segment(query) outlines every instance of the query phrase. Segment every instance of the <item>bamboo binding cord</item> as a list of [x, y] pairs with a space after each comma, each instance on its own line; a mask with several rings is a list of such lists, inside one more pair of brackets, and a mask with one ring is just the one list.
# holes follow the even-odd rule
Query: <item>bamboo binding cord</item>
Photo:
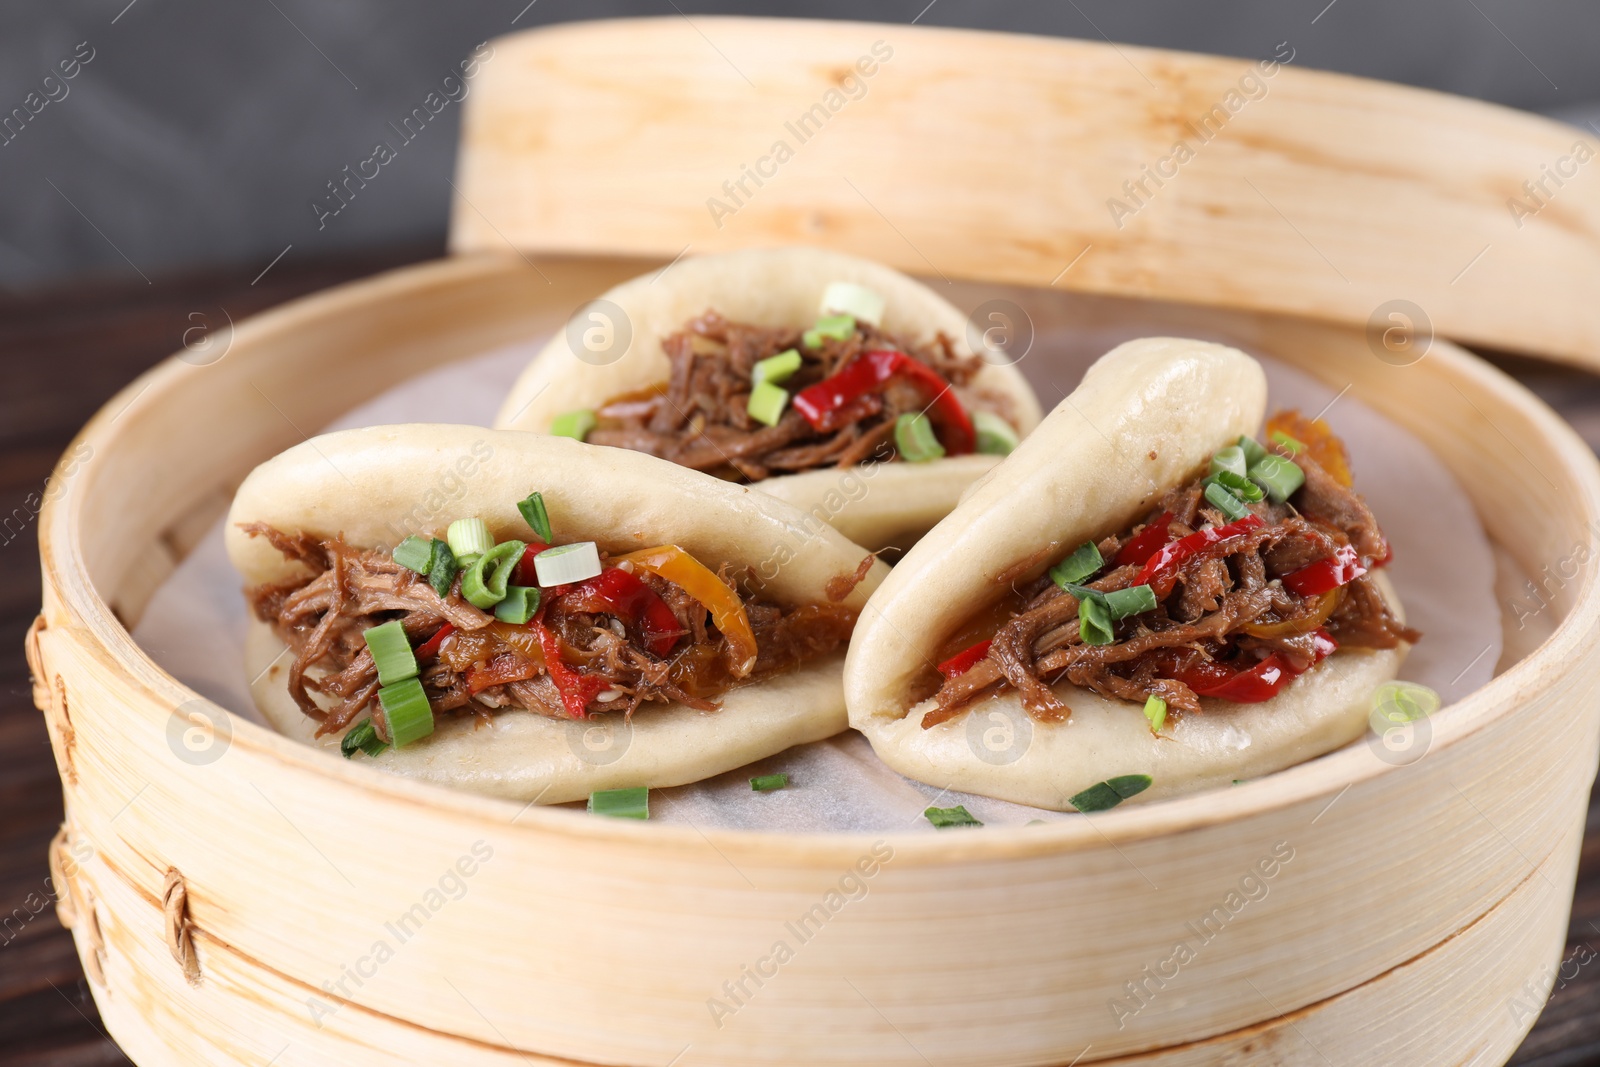
[[193, 926], [188, 916], [187, 903], [187, 886], [181, 873], [174, 867], [167, 871], [163, 887], [162, 902], [167, 945], [174, 960], [179, 964], [188, 983], [197, 987], [201, 980], [201, 971], [193, 940]]
[[44, 616], [40, 613], [33, 621], [26, 632], [24, 646], [25, 658], [30, 675], [34, 705], [42, 710], [47, 707], [49, 700], [48, 684], [40, 656], [39, 635], [46, 625]]
[[48, 851], [48, 859], [51, 882], [56, 898], [56, 912], [58, 920], [64, 928], [70, 930], [75, 926], [77, 916], [73, 898], [72, 884], [66, 874], [67, 854], [69, 847], [69, 829], [64, 821], [51, 841]]

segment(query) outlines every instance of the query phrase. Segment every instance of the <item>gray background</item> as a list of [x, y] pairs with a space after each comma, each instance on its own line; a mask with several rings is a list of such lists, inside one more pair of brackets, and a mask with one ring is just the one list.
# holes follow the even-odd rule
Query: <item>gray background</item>
[[510, 31], [553, 22], [627, 15], [765, 14], [988, 28], [1118, 41], [1242, 56], [1263, 56], [1285, 38], [1298, 49], [1295, 63], [1426, 86], [1571, 118], [1593, 118], [1600, 92], [1600, 9], [1593, 0], [1182, 0], [935, 0], [697, 3], [690, 0], [471, 0], [430, 3], [357, 0], [8, 0], [0, 9], [0, 115], [9, 114], [82, 41], [94, 48], [93, 61], [0, 152], [0, 288], [30, 289], [85, 276], [128, 279], [211, 265], [252, 277], [289, 244], [296, 259], [348, 252], [366, 247], [442, 241], [460, 107], [447, 107], [349, 207], [319, 231], [309, 203], [346, 164], [354, 165], [480, 41]]

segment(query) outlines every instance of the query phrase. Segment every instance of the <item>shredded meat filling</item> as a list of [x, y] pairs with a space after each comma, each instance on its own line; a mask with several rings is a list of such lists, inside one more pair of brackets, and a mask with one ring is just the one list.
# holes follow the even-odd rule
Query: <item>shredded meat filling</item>
[[[1156, 608], [1121, 621], [1110, 645], [1085, 644], [1078, 623], [1079, 600], [1044, 576], [1017, 588], [1018, 609], [995, 633], [986, 655], [970, 668], [943, 681], [921, 723], [926, 729], [962, 714], [975, 699], [1000, 687], [1015, 689], [1029, 715], [1043, 722], [1061, 721], [1070, 713], [1050, 685], [1063, 680], [1111, 698], [1139, 702], [1156, 695], [1177, 713], [1199, 713], [1200, 696], [1178, 677], [1198, 667], [1221, 664], [1245, 669], [1267, 655], [1279, 655], [1296, 673], [1310, 668], [1319, 658], [1318, 641], [1329, 636], [1340, 647], [1390, 649], [1421, 636], [1395, 616], [1368, 573], [1330, 593], [1303, 597], [1287, 589], [1280, 579], [1353, 546], [1369, 569], [1387, 560], [1388, 546], [1364, 501], [1307, 457], [1294, 457], [1306, 474], [1305, 485], [1285, 505], [1263, 501], [1249, 506], [1262, 525], [1194, 552], [1178, 564], [1171, 592], [1159, 598]], [[1202, 485], [1195, 483], [1170, 490], [1139, 525], [1096, 546], [1108, 561], [1149, 523], [1169, 513], [1169, 537], [1174, 540], [1205, 526], [1223, 526], [1229, 519], [1204, 503]], [[1132, 586], [1142, 567], [1126, 564], [1087, 584], [1103, 593]], [[1325, 596], [1337, 598], [1331, 611]]]
[[968, 410], [987, 410], [1016, 425], [1011, 398], [972, 385], [983, 364], [979, 358], [958, 355], [951, 340], [942, 334], [921, 345], [909, 345], [865, 322], [845, 339], [822, 338], [819, 347], [806, 347], [801, 329], [764, 327], [729, 321], [710, 310], [662, 342], [671, 370], [663, 386], [613, 399], [598, 410], [598, 423], [585, 440], [643, 452], [735, 480], [756, 481], [778, 474], [896, 459], [893, 428], [899, 414], [924, 411], [931, 398], [898, 379], [846, 406], [847, 415], [826, 431], [814, 429], [799, 412], [789, 407], [775, 426], [762, 425], [747, 412], [754, 367], [760, 360], [793, 349], [802, 355], [801, 367], [782, 384], [792, 394], [829, 377], [861, 353], [881, 349], [901, 350], [942, 376]]
[[[379, 684], [373, 660], [362, 635], [368, 627], [398, 618], [415, 648], [450, 624], [434, 659], [419, 664], [421, 681], [433, 711], [486, 718], [496, 709], [520, 708], [560, 720], [571, 717], [556, 681], [545, 669], [542, 651], [531, 629], [510, 627], [461, 598], [459, 578], [442, 599], [427, 582], [382, 551], [359, 550], [338, 540], [315, 540], [257, 523], [243, 527], [307, 569], [303, 578], [251, 588], [245, 593], [257, 617], [270, 624], [295, 656], [288, 670], [289, 693], [304, 713], [319, 722], [318, 736], [340, 732], [368, 711], [381, 738], [389, 736], [376, 695]], [[674, 702], [705, 711], [717, 710], [717, 699], [726, 689], [834, 652], [849, 640], [856, 612], [834, 602], [787, 608], [740, 595], [759, 651], [754, 672], [742, 680], [731, 674], [726, 640], [716, 630], [706, 609], [678, 586], [651, 574], [640, 575], [678, 619], [681, 631], [668, 657], [658, 657], [636, 644], [621, 618], [587, 610], [564, 594], [549, 595], [537, 619], [555, 635], [565, 664], [595, 690], [585, 713], [620, 711], [630, 716], [647, 702]], [[846, 596], [872, 564], [869, 556], [858, 573], [837, 576], [829, 586]]]

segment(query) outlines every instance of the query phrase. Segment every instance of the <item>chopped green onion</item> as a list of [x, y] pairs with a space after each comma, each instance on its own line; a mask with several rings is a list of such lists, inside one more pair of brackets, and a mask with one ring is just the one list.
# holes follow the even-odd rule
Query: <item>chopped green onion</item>
[[1241, 449], [1244, 454], [1247, 467], [1254, 464], [1263, 456], [1269, 453], [1256, 439], [1247, 435], [1241, 435], [1237, 442], [1237, 446]]
[[770, 382], [776, 385], [786, 381], [802, 366], [802, 357], [798, 350], [791, 348], [775, 355], [758, 361], [752, 369], [752, 383]]
[[1148, 585], [1136, 586], [1108, 593], [1074, 583], [1064, 583], [1061, 588], [1080, 600], [1080, 617], [1083, 612], [1082, 603], [1091, 602], [1104, 611], [1111, 621], [1155, 609], [1157, 602], [1153, 589]]
[[972, 416], [977, 439], [976, 451], [980, 454], [1007, 455], [1019, 445], [1019, 438], [1014, 428], [1000, 416], [986, 411], [975, 411]]
[[833, 314], [847, 314], [858, 320], [880, 327], [886, 303], [883, 297], [866, 287], [853, 283], [840, 281], [831, 283], [825, 288], [818, 312], [823, 315]]
[[1147, 699], [1144, 709], [1144, 714], [1149, 722], [1152, 734], [1159, 734], [1166, 720], [1168, 707], [1164, 699], [1155, 695], [1150, 695]]
[[1205, 485], [1218, 484], [1230, 491], [1233, 495], [1246, 502], [1257, 502], [1264, 498], [1262, 489], [1245, 476], [1235, 474], [1231, 471], [1223, 470], [1211, 474], [1201, 482]]
[[1283, 503], [1304, 484], [1304, 471], [1292, 460], [1273, 454], [1267, 454], [1249, 468], [1249, 478], [1262, 487], [1273, 502]]
[[493, 613], [500, 621], [519, 626], [527, 624], [538, 609], [541, 597], [540, 590], [536, 587], [509, 585], [506, 590], [505, 598], [494, 605]]
[[788, 785], [788, 777], [786, 773], [778, 773], [769, 775], [758, 776], [750, 779], [750, 783], [753, 791], [768, 792], [783, 789]]
[[1232, 522], [1241, 519], [1251, 512], [1236, 496], [1223, 486], [1214, 482], [1205, 486], [1205, 499], [1220, 511]]
[[428, 572], [429, 583], [441, 599], [448, 596], [459, 569], [457, 558], [446, 541], [434, 539], [431, 544], [432, 556]]
[[484, 521], [479, 517], [456, 520], [450, 524], [447, 533], [448, 546], [458, 559], [470, 555], [479, 555], [487, 552], [494, 546], [495, 542]]
[[587, 409], [579, 409], [556, 416], [551, 422], [550, 435], [572, 438], [583, 442], [598, 423], [594, 411]]
[[509, 540], [493, 547], [478, 558], [465, 570], [461, 585], [462, 596], [476, 607], [486, 610], [492, 609], [506, 597], [510, 579], [527, 547], [525, 541]]
[[910, 462], [924, 462], [940, 458], [946, 454], [935, 434], [931, 422], [925, 414], [908, 412], [897, 416], [894, 433], [896, 446], [902, 458]]
[[349, 760], [358, 749], [369, 756], [376, 756], [389, 747], [377, 735], [375, 727], [370, 719], [366, 719], [350, 729], [342, 740], [340, 746], [342, 754]]
[[419, 574], [427, 575], [431, 565], [433, 554], [431, 539], [412, 535], [407, 537], [393, 550], [392, 557], [395, 562]]
[[596, 544], [592, 541], [572, 543], [544, 550], [534, 557], [536, 574], [540, 586], [546, 588], [584, 581], [599, 575], [602, 569]]
[[1080, 634], [1085, 644], [1099, 646], [1113, 643], [1112, 617], [1102, 594], [1097, 594], [1081, 598], [1079, 604], [1079, 616]]
[[621, 818], [648, 819], [648, 788], [643, 787], [598, 791], [590, 794], [587, 806], [589, 813]]
[[1240, 478], [1244, 478], [1247, 472], [1248, 464], [1244, 451], [1240, 446], [1234, 445], [1223, 448], [1213, 455], [1209, 472], [1214, 475], [1223, 471], [1232, 472]]
[[546, 506], [541, 493], [536, 491], [517, 505], [520, 514], [538, 539], [548, 544], [552, 539], [552, 530]]
[[1275, 431], [1269, 436], [1272, 441], [1286, 449], [1292, 454], [1298, 454], [1305, 450], [1305, 445], [1297, 439], [1282, 431]]
[[1080, 812], [1096, 812], [1113, 808], [1123, 801], [1144, 791], [1152, 784], [1152, 778], [1146, 774], [1120, 776], [1098, 783], [1069, 798], [1069, 802]]
[[380, 685], [388, 685], [418, 675], [418, 667], [411, 647], [400, 620], [396, 619], [365, 629], [363, 637], [375, 663]]
[[789, 393], [781, 387], [768, 381], [761, 381], [753, 386], [747, 403], [747, 411], [750, 417], [767, 426], [777, 426], [789, 401]]
[[388, 721], [390, 734], [397, 749], [429, 735], [434, 731], [434, 720], [427, 696], [419, 680], [414, 677], [378, 689], [378, 698]]
[[1094, 542], [1086, 542], [1050, 570], [1049, 575], [1056, 584], [1064, 588], [1071, 584], [1082, 582], [1104, 566], [1104, 560]]
[[963, 805], [958, 805], [948, 808], [928, 807], [923, 814], [934, 827], [941, 830], [956, 827], [980, 827], [984, 825], [967, 811]]
[[1157, 599], [1150, 585], [1145, 584], [1103, 594], [1103, 601], [1111, 617], [1115, 620], [1153, 610], [1157, 607]]
[[856, 321], [851, 315], [833, 315], [819, 318], [811, 329], [805, 332], [802, 337], [802, 343], [806, 348], [814, 350], [821, 348], [824, 340], [846, 340], [856, 332]]
[[1373, 697], [1373, 717], [1375, 730], [1377, 718], [1392, 724], [1403, 724], [1424, 719], [1438, 711], [1441, 705], [1441, 698], [1437, 692], [1422, 684], [1403, 681], [1390, 681], [1379, 686]]

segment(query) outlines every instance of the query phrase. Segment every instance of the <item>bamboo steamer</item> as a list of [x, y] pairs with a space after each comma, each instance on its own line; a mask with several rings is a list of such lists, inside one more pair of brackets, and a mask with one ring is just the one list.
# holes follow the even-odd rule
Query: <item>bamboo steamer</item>
[[[69, 922], [107, 1028], [138, 1063], [449, 1064], [1451, 1064], [1504, 1061], [1530, 1025], [1562, 949], [1600, 729], [1595, 703], [1600, 596], [1592, 566], [1547, 584], [1545, 611], [1505, 621], [1506, 650], [1494, 681], [1434, 717], [1425, 757], [1396, 767], [1362, 744], [1237, 788], [1042, 826], [938, 834], [780, 835], [633, 823], [455, 793], [327, 758], [214, 706], [163, 673], [127, 636], [152, 592], [220, 514], [244, 473], [391, 380], [548, 330], [609, 285], [683, 249], [808, 239], [949, 277], [1046, 284], [1082, 246], [1075, 199], [1047, 191], [1065, 157], [1087, 174], [1114, 172], [1158, 142], [1154, 121], [1238, 74], [1244, 62], [950, 31], [702, 19], [569, 26], [496, 41], [468, 117], [453, 258], [334, 289], [239, 323], [224, 357], [203, 367], [174, 358], [131, 384], [82, 430], [40, 520], [45, 603], [27, 644], [69, 811], [52, 853]], [[1551, 125], [1461, 101], [1285, 68], [1237, 145], [1220, 140], [1144, 212], [1057, 282], [1100, 295], [1074, 298], [1074, 314], [1229, 337], [1342, 387], [1421, 437], [1461, 481], [1495, 543], [1507, 595], [1590, 544], [1600, 524], [1600, 471], [1586, 446], [1535, 397], [1443, 339], [1409, 367], [1375, 358], [1365, 323], [1379, 293], [1422, 302], [1441, 332], [1593, 363], [1600, 357], [1600, 317], [1566, 287], [1600, 256], [1592, 226], [1529, 227], [1515, 276], [1475, 266], [1452, 289], [1426, 236], [1477, 241], [1505, 208], [1472, 179], [1539, 160], [1570, 139]], [[768, 188], [719, 231], [682, 213], [694, 168], [719, 173], [751, 130], [817, 98], [866, 45], [892, 33], [898, 52], [851, 117], [837, 123]], [[1273, 187], [1311, 184], [1320, 211], [1278, 230], [1206, 199], [1248, 163]], [[983, 142], [1000, 122], [1040, 145], [972, 185], [966, 163], [930, 168], [931, 146]], [[1461, 159], [1379, 179], [1349, 162], [1375, 144], [1425, 129]], [[820, 176], [898, 173], [908, 197], [867, 211]], [[1319, 281], [1307, 242], [1336, 236], [1349, 291]], [[968, 104], [943, 107], [960, 57], [985, 75]], [[1594, 220], [1600, 199], [1577, 185], [1563, 193], [1562, 220]], [[1226, 902], [1269, 855], [1280, 865], [1235, 912]], [[1218, 931], [1176, 965], [1173, 950], [1210, 916]], [[1319, 116], [1318, 154], [1280, 151]], [[599, 256], [509, 256], [502, 242]], [[1446, 182], [1459, 196], [1415, 213]], [[786, 215], [785, 196], [816, 214]]]

